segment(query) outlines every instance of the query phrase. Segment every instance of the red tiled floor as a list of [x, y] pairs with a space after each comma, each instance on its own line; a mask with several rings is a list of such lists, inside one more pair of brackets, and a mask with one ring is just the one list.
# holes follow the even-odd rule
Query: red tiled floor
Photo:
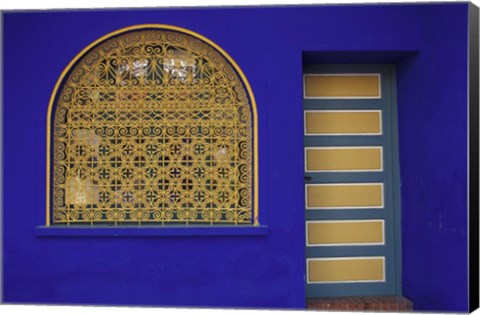
[[402, 297], [396, 296], [370, 296], [368, 297], [355, 297], [333, 298], [311, 298], [307, 299], [307, 309], [312, 310], [331, 310], [354, 311], [361, 311], [370, 310], [386, 312], [385, 311], [399, 312], [403, 311], [407, 312], [413, 310], [413, 306], [412, 302]]

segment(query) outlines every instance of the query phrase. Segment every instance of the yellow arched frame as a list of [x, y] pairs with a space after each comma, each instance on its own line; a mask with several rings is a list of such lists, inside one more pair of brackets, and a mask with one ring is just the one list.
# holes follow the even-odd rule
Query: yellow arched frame
[[258, 176], [258, 117], [255, 99], [250, 85], [245, 75], [241, 69], [231, 56], [215, 43], [207, 38], [197, 33], [187, 29], [175, 26], [162, 24], [141, 24], [123, 28], [112, 32], [105, 35], [93, 42], [76, 55], [66, 67], [61, 74], [56, 83], [50, 98], [47, 114], [47, 146], [46, 177], [46, 225], [50, 226], [51, 221], [50, 214], [50, 200], [51, 158], [50, 154], [51, 148], [51, 118], [55, 100], [60, 86], [68, 73], [74, 66], [80, 58], [81, 58], [91, 49], [100, 43], [112, 37], [132, 30], [149, 29], [163, 29], [180, 32], [197, 38], [208, 44], [217, 50], [234, 68], [237, 73], [240, 77], [247, 91], [251, 104], [253, 119], [253, 164], [253, 178], [253, 195], [254, 199], [253, 206], [253, 223], [255, 226], [259, 225], [258, 211], [259, 199], [258, 187], [259, 183]]

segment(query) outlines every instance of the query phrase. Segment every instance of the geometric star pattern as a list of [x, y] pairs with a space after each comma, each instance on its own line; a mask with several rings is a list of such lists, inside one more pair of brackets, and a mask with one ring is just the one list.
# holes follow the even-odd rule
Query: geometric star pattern
[[252, 224], [252, 116], [250, 102], [241, 80], [228, 61], [210, 45], [190, 35], [170, 30], [157, 29], [132, 31], [107, 40], [96, 46], [80, 59], [65, 80], [56, 99], [53, 129], [53, 224], [120, 225], [124, 224], [191, 225]]

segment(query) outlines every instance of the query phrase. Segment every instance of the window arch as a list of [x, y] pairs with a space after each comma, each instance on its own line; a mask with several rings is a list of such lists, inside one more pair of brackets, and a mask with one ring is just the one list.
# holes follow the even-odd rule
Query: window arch
[[201, 224], [258, 224], [256, 111], [254, 98], [246, 78], [233, 60], [220, 47], [198, 34], [181, 28], [164, 25], [140, 25], [120, 30], [101, 38], [86, 48], [71, 62], [59, 79], [51, 98], [48, 117], [48, 147], [53, 140], [52, 159], [47, 149], [47, 224], [115, 224], [182, 224], [186, 225]]

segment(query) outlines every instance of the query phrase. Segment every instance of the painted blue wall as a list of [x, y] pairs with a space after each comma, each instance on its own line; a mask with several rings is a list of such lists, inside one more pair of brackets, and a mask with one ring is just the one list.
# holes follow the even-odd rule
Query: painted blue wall
[[[398, 69], [398, 108], [402, 194], [402, 216], [404, 291], [407, 296], [415, 300], [417, 309], [450, 310], [467, 310], [467, 283], [468, 279], [467, 252], [467, 184], [467, 137], [468, 131], [467, 98], [467, 51], [463, 49], [466, 38], [455, 34], [464, 34], [468, 26], [466, 16], [452, 24], [446, 22], [454, 19], [444, 7], [439, 6], [423, 10], [419, 17], [425, 21], [422, 31], [422, 47], [418, 55], [399, 64]], [[413, 82], [422, 83], [414, 86]]]
[[[3, 105], [4, 201], [4, 301], [10, 303], [43, 303], [263, 307], [278, 308], [303, 308], [305, 304], [303, 149], [302, 77], [302, 53], [330, 62], [348, 62], [349, 58], [362, 62], [387, 62], [397, 64], [399, 143], [401, 169], [402, 213], [403, 294], [412, 300], [418, 310], [467, 311], [467, 305], [467, 12], [467, 4], [367, 6], [324, 6], [277, 8], [142, 10], [4, 13], [4, 101]], [[258, 104], [260, 147], [260, 221], [270, 227], [267, 236], [85, 237], [38, 237], [34, 227], [44, 224], [45, 198], [46, 115], [50, 94], [59, 75], [68, 62], [88, 44], [107, 33], [126, 26], [145, 23], [171, 24], [193, 30], [214, 41], [233, 57], [249, 79]]]

